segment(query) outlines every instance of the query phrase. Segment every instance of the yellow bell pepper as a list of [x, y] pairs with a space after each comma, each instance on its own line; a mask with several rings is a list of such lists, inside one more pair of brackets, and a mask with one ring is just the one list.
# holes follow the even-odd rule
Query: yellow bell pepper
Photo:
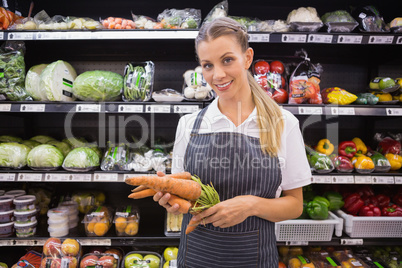
[[352, 160], [352, 163], [354, 163], [354, 167], [357, 169], [366, 169], [364, 170], [374, 169], [375, 166], [374, 163], [371, 158], [364, 155], [360, 155], [356, 157], [353, 158], [356, 158]]
[[357, 137], [356, 137], [351, 140], [355, 143], [357, 152], [359, 154], [366, 154], [367, 152], [367, 147], [361, 139]]
[[318, 143], [316, 147], [316, 151], [317, 151], [326, 155], [330, 155], [334, 150], [334, 145], [327, 139], [321, 139]]
[[334, 104], [343, 105], [347, 105], [352, 103], [358, 98], [356, 95], [349, 92], [343, 89], [335, 87], [335, 90], [331, 91], [327, 96], [328, 100], [329, 103]]
[[395, 154], [387, 153], [389, 154], [385, 154], [386, 159], [387, 158], [391, 165], [391, 170], [397, 170], [401, 169], [402, 165], [402, 156]]

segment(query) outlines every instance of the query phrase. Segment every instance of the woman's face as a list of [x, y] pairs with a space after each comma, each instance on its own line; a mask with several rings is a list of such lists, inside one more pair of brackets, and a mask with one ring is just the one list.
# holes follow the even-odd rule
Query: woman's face
[[250, 47], [246, 52], [243, 52], [240, 45], [235, 40], [233, 36], [226, 35], [217, 38], [213, 40], [200, 42], [197, 49], [198, 55], [202, 69], [203, 75], [206, 81], [221, 99], [227, 99], [240, 100], [251, 90], [248, 82], [247, 75], [248, 69], [252, 63], [253, 55], [253, 51]]

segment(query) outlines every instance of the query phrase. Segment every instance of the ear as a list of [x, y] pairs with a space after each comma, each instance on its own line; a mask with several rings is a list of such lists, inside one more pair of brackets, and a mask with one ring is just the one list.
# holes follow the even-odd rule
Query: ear
[[253, 60], [254, 52], [252, 48], [250, 47], [246, 50], [245, 55], [245, 69], [249, 69], [251, 65]]

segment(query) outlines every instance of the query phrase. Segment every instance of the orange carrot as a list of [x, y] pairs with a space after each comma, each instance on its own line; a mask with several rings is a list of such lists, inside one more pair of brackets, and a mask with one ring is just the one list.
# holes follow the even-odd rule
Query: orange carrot
[[179, 206], [178, 212], [179, 210], [179, 212], [184, 214], [189, 212], [189, 211], [192, 206], [192, 205], [189, 201], [175, 195], [171, 194], [171, 196], [168, 202], [172, 207], [174, 204], [178, 204]]
[[132, 193], [128, 196], [129, 198], [136, 199], [141, 199], [143, 198], [152, 196], [156, 194], [156, 191], [152, 189], [146, 189], [144, 190]]
[[198, 225], [199, 225], [201, 221], [195, 221], [193, 220], [194, 216], [193, 216], [189, 222], [186, 228], [186, 229], [185, 233], [188, 234], [195, 230]]
[[137, 186], [138, 185], [144, 185], [157, 191], [167, 192], [173, 194], [177, 195], [185, 199], [190, 200], [196, 200], [200, 197], [201, 193], [201, 186], [196, 181], [171, 178], [167, 176], [162, 177], [156, 176], [140, 176], [136, 177], [128, 178], [124, 181], [128, 184]]
[[130, 191], [134, 193], [137, 192], [147, 189], [149, 189], [149, 188], [143, 185], [141, 185], [137, 187]]
[[122, 18], [115, 18], [115, 23], [117, 24], [121, 24], [122, 22]]
[[191, 178], [191, 173], [187, 172], [178, 172], [180, 173], [175, 173], [167, 175], [169, 177], [171, 177], [177, 179], [183, 179], [190, 180]]

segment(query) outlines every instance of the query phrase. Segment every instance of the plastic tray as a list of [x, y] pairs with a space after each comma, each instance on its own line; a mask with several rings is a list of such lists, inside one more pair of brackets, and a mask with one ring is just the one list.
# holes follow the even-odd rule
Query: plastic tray
[[333, 213], [329, 211], [329, 218], [326, 220], [312, 220], [308, 219], [292, 220], [288, 220], [280, 222], [275, 223], [275, 232], [277, 241], [331, 241], [335, 230], [335, 235], [339, 237], [342, 235], [343, 219], [338, 217]]
[[138, 253], [136, 254], [141, 254], [143, 257], [149, 254], [152, 254], [160, 258], [160, 268], [162, 268], [164, 263], [164, 259], [163, 258], [159, 253], [152, 251], [131, 251], [126, 254], [125, 255], [121, 261], [121, 268], [125, 268], [125, 260], [128, 255]]
[[335, 213], [344, 220], [344, 229], [345, 233], [351, 237], [357, 237], [362, 238], [369, 237], [373, 238], [396, 237], [402, 237], [402, 217], [392, 217], [382, 216], [376, 217], [362, 217], [354, 216], [347, 214], [341, 210], [339, 210]]
[[[181, 235], [181, 228], [177, 231], [173, 231], [168, 228], [168, 213], [166, 213], [165, 218], [164, 228], [164, 232], [165, 236], [170, 237], [180, 237]], [[176, 220], [179, 222], [179, 226], [181, 226], [181, 223], [183, 219], [183, 214], [176, 215], [170, 214], [170, 217], [176, 217]], [[180, 218], [181, 216], [181, 220]]]

